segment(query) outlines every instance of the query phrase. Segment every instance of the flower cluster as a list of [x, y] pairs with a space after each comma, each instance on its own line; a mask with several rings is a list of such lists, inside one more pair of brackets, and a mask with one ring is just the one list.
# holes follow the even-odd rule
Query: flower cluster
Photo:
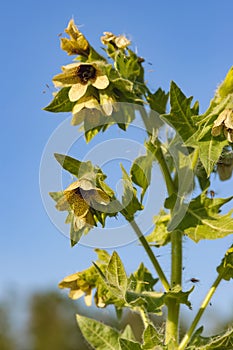
[[104, 32], [104, 36], [101, 37], [101, 42], [105, 45], [111, 44], [115, 47], [119, 49], [124, 49], [128, 47], [131, 43], [124, 35], [119, 35], [117, 36], [110, 32]]
[[[119, 106], [116, 102], [125, 102], [130, 103], [136, 100], [140, 105], [144, 101], [143, 99], [146, 92], [144, 85], [144, 71], [141, 64], [143, 60], [127, 47], [132, 43], [123, 35], [115, 35], [110, 32], [105, 32], [101, 39], [102, 43], [106, 45], [104, 49], [108, 57], [104, 57], [94, 50], [94, 49], [79, 30], [72, 19], [69, 22], [65, 32], [70, 38], [61, 38], [61, 47], [69, 55], [78, 55], [71, 64], [61, 66], [61, 72], [53, 77], [54, 86], [61, 90], [53, 94], [55, 99], [44, 109], [53, 112], [72, 112], [72, 125], [84, 124], [85, 137], [88, 142], [98, 133], [106, 128], [107, 125], [117, 124], [125, 129], [128, 122], [134, 119], [134, 114], [130, 118], [127, 113], [120, 117], [123, 122], [117, 123], [117, 113], [113, 112], [119, 112]], [[107, 58], [113, 58], [115, 64], [110, 64]]]

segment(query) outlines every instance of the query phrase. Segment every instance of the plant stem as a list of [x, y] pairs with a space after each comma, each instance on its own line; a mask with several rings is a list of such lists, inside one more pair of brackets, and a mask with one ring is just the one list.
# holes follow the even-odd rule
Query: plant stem
[[193, 153], [192, 162], [192, 168], [194, 171], [198, 162], [199, 156], [199, 150], [197, 149], [195, 149]]
[[[171, 257], [171, 284], [172, 288], [177, 288], [181, 289], [182, 279], [182, 233], [179, 231], [173, 231], [171, 234], [171, 250], [172, 248]], [[167, 345], [171, 341], [176, 347], [179, 340], [178, 338], [179, 322], [180, 304], [174, 299], [170, 299], [167, 306], [168, 310], [166, 326], [166, 336], [165, 340]]]
[[169, 283], [161, 267], [152, 250], [139, 227], [135, 221], [131, 221], [130, 224], [133, 229], [137, 235], [148, 256], [155, 269], [166, 292], [169, 291], [170, 287]]
[[155, 155], [165, 179], [167, 189], [169, 196], [176, 192], [176, 191], [171, 175], [169, 170], [165, 159], [159, 142], [158, 140], [156, 144], [157, 145], [157, 149]]
[[226, 273], [226, 269], [223, 273], [218, 275], [212, 286], [206, 295], [194, 319], [189, 329], [182, 340], [178, 348], [178, 350], [184, 350], [186, 346], [189, 342], [198, 323], [204, 312], [212, 297], [221, 281], [223, 277], [223, 274]]
[[[155, 156], [158, 162], [162, 172], [163, 173], [167, 188], [168, 194], [170, 195], [175, 192], [175, 189], [173, 181], [168, 167], [162, 151], [160, 142], [157, 138], [156, 143], [156, 147]], [[145, 110], [146, 109], [141, 108], [140, 111], [141, 116], [144, 124], [146, 128], [148, 136], [152, 135], [153, 126], [148, 118], [147, 114]]]

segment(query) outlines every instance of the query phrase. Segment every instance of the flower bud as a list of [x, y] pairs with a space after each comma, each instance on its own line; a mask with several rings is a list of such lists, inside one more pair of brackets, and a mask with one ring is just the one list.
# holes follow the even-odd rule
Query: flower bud
[[85, 37], [84, 36], [78, 29], [74, 23], [74, 22], [73, 18], [69, 23], [67, 29], [66, 27], [65, 31], [70, 37], [70, 39], [66, 38], [61, 38], [61, 48], [69, 54], [67, 55], [81, 55], [87, 57], [88, 57], [90, 50], [89, 44]]

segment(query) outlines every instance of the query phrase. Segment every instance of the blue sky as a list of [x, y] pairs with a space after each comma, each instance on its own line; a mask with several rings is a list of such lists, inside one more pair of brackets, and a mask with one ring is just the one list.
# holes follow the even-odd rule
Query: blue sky
[[[2, 125], [1, 141], [2, 145], [1, 188], [1, 234], [0, 238], [1, 254], [0, 280], [1, 288], [0, 295], [12, 289], [24, 293], [39, 288], [54, 287], [66, 275], [89, 266], [95, 257], [92, 249], [81, 246], [71, 249], [67, 238], [60, 234], [48, 217], [41, 201], [39, 185], [39, 166], [45, 144], [54, 130], [69, 115], [63, 114], [59, 115], [47, 113], [41, 109], [51, 100], [53, 75], [58, 73], [61, 65], [69, 63], [70, 59], [59, 47], [59, 35], [67, 25], [69, 19], [73, 17], [93, 46], [100, 47], [99, 39], [103, 31], [111, 31], [117, 34], [124, 33], [132, 40], [133, 46], [146, 61], [145, 66], [149, 87], [154, 91], [160, 86], [168, 91], [170, 81], [174, 80], [182, 89], [186, 95], [192, 95], [200, 101], [201, 111], [205, 110], [218, 84], [232, 65], [233, 51], [232, 41], [233, 33], [232, 19], [233, 5], [232, 0], [218, 1], [158, 1], [128, 2], [120, 0], [116, 2], [104, 1], [91, 2], [71, 1], [47, 1], [33, 2], [23, 0], [19, 2], [1, 2], [0, 8], [1, 58], [1, 70], [2, 84], [1, 91]], [[194, 309], [215, 277], [214, 268], [219, 262], [225, 250], [232, 241], [229, 237], [222, 242], [203, 242], [197, 245], [186, 241], [184, 245], [187, 250], [184, 262], [187, 266], [184, 279], [199, 277], [202, 283], [196, 287]], [[137, 267], [139, 261], [134, 257], [147, 261], [144, 253], [140, 247], [131, 244], [118, 250], [129, 271]], [[229, 317], [227, 301], [233, 302], [231, 283], [223, 286], [214, 299], [213, 310]], [[217, 182], [215, 190], [219, 195], [228, 196], [232, 194], [232, 180], [224, 184]], [[161, 258], [161, 262], [168, 272], [169, 247]]]

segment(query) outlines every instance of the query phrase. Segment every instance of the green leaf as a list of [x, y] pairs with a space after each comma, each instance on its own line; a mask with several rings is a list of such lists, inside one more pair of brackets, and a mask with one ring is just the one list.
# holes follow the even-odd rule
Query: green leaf
[[159, 114], [163, 114], [166, 113], [166, 107], [169, 96], [169, 93], [166, 94], [160, 87], [154, 94], [149, 94], [147, 97], [147, 101], [149, 102], [151, 110], [158, 112]]
[[136, 195], [137, 193], [136, 189], [134, 188], [132, 184], [132, 180], [131, 180], [123, 166], [121, 165], [122, 172], [123, 176], [122, 177], [124, 185], [124, 192], [122, 198], [122, 204], [124, 209], [120, 211], [122, 214], [128, 221], [132, 221], [136, 212], [143, 209], [143, 207], [139, 201], [138, 200]]
[[227, 145], [228, 143], [227, 139], [220, 140], [217, 138], [212, 136], [211, 134], [211, 130], [209, 130], [209, 131], [205, 136], [205, 137], [198, 141], [198, 143], [197, 147], [199, 150], [199, 156], [202, 163], [204, 167], [208, 178], [213, 170], [213, 169], [218, 160], [221, 155], [223, 147]]
[[151, 181], [151, 173], [153, 160], [153, 156], [150, 154], [136, 158], [130, 170], [131, 178], [134, 183], [142, 188], [141, 198], [141, 202], [142, 201], [146, 191]]
[[186, 141], [186, 146], [196, 148], [199, 152], [200, 159], [206, 171], [208, 178], [211, 173], [221, 154], [222, 150], [224, 146], [229, 145], [223, 134], [217, 137], [212, 136], [212, 133], [211, 133], [214, 121], [222, 111], [233, 103], [233, 96], [230, 95], [225, 98], [219, 103], [214, 100], [213, 99], [207, 111], [202, 115], [192, 117], [194, 123], [198, 128], [196, 132]]
[[139, 267], [129, 278], [129, 285], [131, 290], [138, 292], [148, 291], [152, 291], [153, 290], [153, 286], [157, 283], [158, 279], [153, 277], [149, 270], [145, 267], [143, 263], [141, 263]]
[[197, 242], [201, 239], [216, 239], [221, 238], [233, 233], [233, 227], [232, 210], [228, 214], [222, 215], [219, 214], [220, 208], [223, 205], [232, 200], [233, 196], [224, 199], [220, 198], [208, 198], [205, 191], [202, 194], [192, 200], [187, 208], [187, 212], [184, 218], [176, 228], [177, 229], [183, 231], [187, 235], [193, 240]]
[[93, 167], [91, 162], [90, 161], [84, 162], [82, 162], [69, 156], [56, 153], [54, 155], [56, 159], [60, 164], [63, 168], [72, 174], [79, 178], [83, 176], [83, 175], [92, 171], [93, 171]]
[[154, 349], [156, 345], [160, 345], [161, 343], [159, 334], [155, 328], [152, 324], [149, 324], [144, 331], [143, 336], [143, 344], [142, 349], [145, 350], [152, 350]]
[[49, 105], [44, 108], [44, 110], [51, 112], [56, 112], [54, 113], [61, 112], [71, 112], [75, 104], [75, 102], [71, 102], [69, 99], [68, 93], [70, 89], [70, 87], [64, 87], [57, 93], [52, 101]]
[[106, 274], [106, 278], [107, 282], [113, 293], [117, 298], [120, 298], [124, 299], [127, 288], [127, 276], [122, 262], [118, 254], [114, 251], [110, 260], [108, 266]]
[[222, 275], [224, 279], [228, 281], [229, 280], [232, 278], [233, 278], [233, 244], [227, 251], [221, 263], [217, 268], [218, 273]]
[[90, 318], [80, 315], [76, 315], [77, 321], [81, 331], [83, 335], [87, 341], [94, 349], [99, 350], [120, 350], [121, 348], [119, 342], [120, 335], [118, 331], [102, 323]]
[[159, 214], [159, 215], [154, 217], [154, 222], [155, 226], [153, 231], [152, 231], [150, 235], [146, 236], [147, 241], [153, 245], [157, 247], [163, 246], [169, 243], [170, 241], [170, 233], [167, 229], [169, 223], [171, 219], [171, 216], [163, 210], [161, 210]]
[[135, 341], [136, 340], [134, 334], [130, 325], [128, 324], [127, 324], [121, 335], [121, 339], [122, 338], [129, 340]]
[[176, 299], [178, 305], [179, 304], [184, 304], [188, 306], [190, 310], [191, 308], [191, 304], [188, 298], [191, 292], [193, 291], [194, 287], [194, 286], [189, 290], [185, 292], [184, 292], [180, 289], [182, 288], [178, 286], [174, 288], [173, 288], [168, 292], [165, 294], [164, 299], [166, 304], [168, 303], [170, 299]]
[[54, 201], [58, 202], [59, 199], [63, 197], [63, 191], [58, 191], [60, 192], [49, 192], [49, 194]]
[[115, 65], [116, 69], [124, 79], [135, 80], [140, 75], [141, 71], [141, 67], [138, 62], [138, 57], [131, 51], [129, 51], [130, 55], [126, 56], [122, 51], [118, 51], [117, 55], [115, 57]]
[[194, 170], [195, 174], [197, 177], [200, 187], [202, 191], [206, 190], [210, 185], [210, 181], [208, 177], [205, 169], [203, 165], [199, 159], [197, 165]]
[[93, 250], [97, 253], [98, 259], [98, 261], [104, 263], [108, 264], [110, 260], [111, 257], [107, 251], [102, 249], [97, 248]]
[[233, 328], [231, 328], [226, 331], [225, 331], [218, 335], [216, 335], [212, 337], [204, 337], [199, 334], [203, 331], [203, 327], [202, 327], [197, 330], [192, 339], [188, 347], [187, 346], [187, 350], [213, 350], [217, 349], [222, 350], [232, 350], [233, 348]]
[[131, 93], [133, 92], [133, 83], [129, 80], [128, 79], [116, 78], [117, 79], [113, 79], [112, 82], [113, 86], [123, 93], [125, 91]]
[[120, 344], [121, 350], [142, 350], [142, 348], [140, 344], [140, 343], [126, 339], [120, 338]]
[[158, 315], [161, 315], [162, 311], [162, 307], [164, 306], [165, 302], [165, 295], [164, 293], [154, 292], [155, 291], [147, 292], [147, 291], [140, 293], [135, 292], [131, 291], [127, 291], [126, 296], [126, 298], [127, 302], [132, 309], [140, 307], [143, 307], [146, 311], [147, 312], [151, 312]]
[[193, 122], [192, 117], [197, 111], [196, 105], [194, 105], [194, 108], [191, 108], [192, 97], [187, 98], [175, 83], [171, 81], [170, 92], [170, 101], [171, 109], [169, 114], [161, 116], [161, 118], [173, 126], [178, 133], [184, 142], [185, 141], [190, 138], [197, 129]]

